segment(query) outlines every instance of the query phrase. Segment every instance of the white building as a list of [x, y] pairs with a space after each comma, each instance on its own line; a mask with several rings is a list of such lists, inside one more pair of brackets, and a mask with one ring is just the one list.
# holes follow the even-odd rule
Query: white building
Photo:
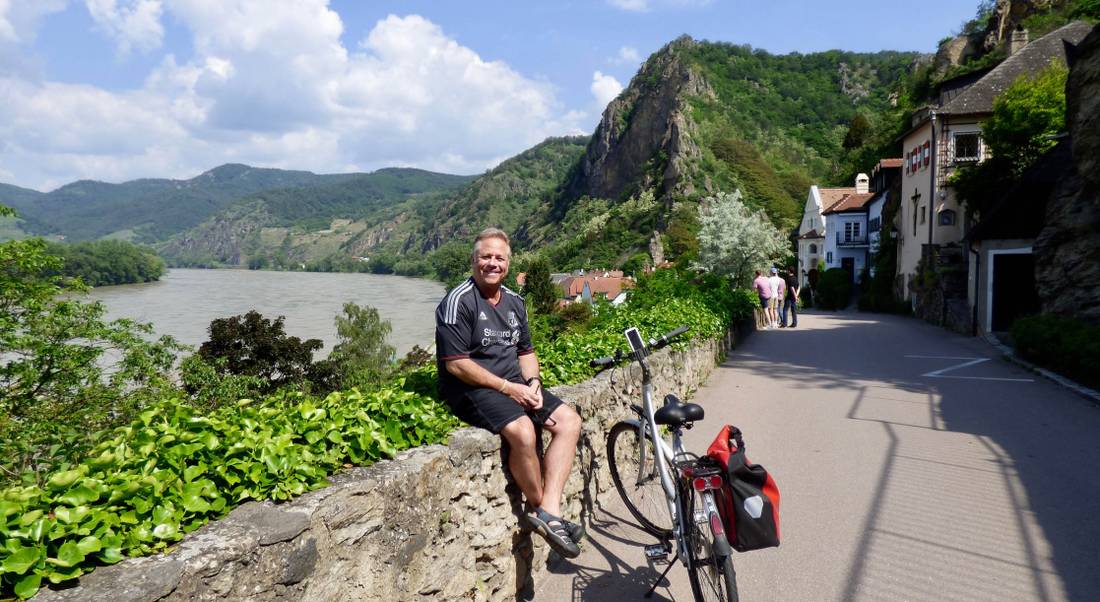
[[[816, 284], [818, 266], [823, 263], [825, 268], [842, 267], [849, 269], [854, 277], [866, 262], [867, 244], [867, 229], [866, 210], [862, 207], [873, 195], [869, 193], [869, 177], [865, 174], [860, 174], [856, 177], [855, 186], [850, 188], [822, 188], [815, 185], [811, 186], [804, 208], [804, 213], [798, 236], [798, 270], [804, 284]], [[855, 260], [857, 248], [863, 254], [856, 268]]]

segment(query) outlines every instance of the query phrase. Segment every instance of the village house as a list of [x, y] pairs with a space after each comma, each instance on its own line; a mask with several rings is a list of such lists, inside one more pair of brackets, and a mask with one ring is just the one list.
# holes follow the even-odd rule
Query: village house
[[[1009, 47], [1010, 55], [994, 68], [961, 76], [941, 84], [938, 102], [914, 112], [912, 126], [900, 139], [904, 153], [901, 202], [895, 224], [898, 233], [897, 294], [915, 304], [914, 285], [921, 260], [932, 261], [933, 257], [955, 257], [962, 263], [959, 269], [966, 270], [966, 255], [960, 244], [970, 225], [962, 223], [965, 213], [949, 183], [951, 175], [961, 166], [977, 163], [989, 155], [981, 136], [981, 122], [991, 114], [994, 99], [1021, 76], [1039, 72], [1054, 60], [1065, 60], [1064, 42], [1078, 43], [1093, 27], [1085, 22], [1074, 22], [1029, 43], [1027, 31], [1013, 32]], [[975, 267], [971, 262], [969, 269], [968, 303], [973, 306]]]
[[[856, 192], [858, 187], [836, 188], [822, 188], [812, 184], [809, 190], [799, 231], [798, 241], [797, 270], [804, 285], [815, 286], [818, 276], [818, 266], [824, 264], [826, 270], [834, 258], [826, 254], [826, 225], [824, 217], [824, 211]], [[866, 174], [860, 174], [866, 187], [867, 178]]]
[[[578, 270], [568, 273], [552, 273], [550, 278], [552, 283], [559, 289], [559, 305], [564, 306], [577, 301], [591, 303], [596, 299], [603, 299], [617, 305], [626, 301], [626, 290], [634, 287], [634, 280], [626, 275], [620, 270]], [[526, 273], [519, 273], [517, 277], [517, 284], [522, 288], [526, 279]]]
[[893, 228], [892, 224], [883, 224], [883, 213], [888, 203], [893, 200], [890, 196], [894, 184], [898, 178], [903, 164], [903, 158], [881, 159], [873, 168], [870, 180], [870, 188], [875, 196], [867, 203], [868, 261], [870, 275], [875, 276], [875, 260], [881, 249], [880, 247], [883, 228]]

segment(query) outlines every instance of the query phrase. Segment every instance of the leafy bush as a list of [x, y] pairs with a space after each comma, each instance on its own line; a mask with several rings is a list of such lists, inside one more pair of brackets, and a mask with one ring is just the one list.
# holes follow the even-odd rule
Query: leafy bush
[[[0, 484], [21, 478], [38, 479], [91, 445], [95, 431], [125, 423], [134, 418], [147, 399], [156, 398], [171, 387], [166, 375], [180, 346], [168, 336], [153, 340], [151, 327], [128, 320], [106, 321], [106, 309], [101, 303], [87, 303], [78, 298], [84, 287], [61, 276], [62, 259], [49, 254], [47, 244], [39, 238], [0, 243]], [[10, 213], [0, 206], [0, 216]]]
[[813, 306], [814, 293], [811, 287], [807, 286], [802, 286], [800, 293], [800, 300], [801, 302], [800, 307], [805, 308], [812, 308]]
[[319, 339], [302, 340], [286, 334], [284, 326], [285, 316], [280, 316], [273, 320], [265, 318], [254, 309], [242, 315], [213, 320], [208, 328], [210, 339], [199, 347], [198, 355], [224, 373], [257, 377], [267, 382], [266, 391], [272, 391], [284, 385], [300, 385], [306, 382], [311, 368], [313, 352], [324, 346]]
[[1020, 318], [1014, 322], [1011, 328], [1012, 340], [1019, 355], [1042, 366], [1093, 387], [1100, 387], [1100, 378], [1095, 369], [1100, 365], [1100, 327], [1074, 319], [1050, 315], [1041, 315]]
[[343, 305], [343, 315], [337, 315], [335, 319], [336, 328], [340, 341], [334, 348], [329, 360], [334, 366], [339, 383], [344, 388], [369, 385], [383, 382], [392, 373], [392, 362], [395, 349], [385, 341], [392, 330], [390, 322], [381, 318], [377, 310], [369, 306], [361, 307], [354, 303], [348, 302]]
[[852, 289], [849, 272], [841, 268], [832, 268], [825, 271], [819, 279], [816, 292], [817, 305], [823, 309], [838, 310], [847, 307], [851, 297]]
[[0, 597], [31, 597], [45, 580], [57, 584], [77, 577], [99, 565], [116, 563], [126, 557], [162, 551], [187, 534], [246, 500], [285, 500], [326, 484], [326, 476], [347, 463], [363, 464], [389, 457], [401, 449], [439, 442], [458, 424], [443, 404], [402, 389], [402, 382], [368, 393], [334, 393], [321, 400], [300, 396], [274, 397], [252, 405], [246, 401], [203, 416], [171, 399], [147, 410], [130, 425], [116, 430], [94, 448], [88, 459], [67, 470], [54, 473], [43, 486], [13, 487], [0, 492]]

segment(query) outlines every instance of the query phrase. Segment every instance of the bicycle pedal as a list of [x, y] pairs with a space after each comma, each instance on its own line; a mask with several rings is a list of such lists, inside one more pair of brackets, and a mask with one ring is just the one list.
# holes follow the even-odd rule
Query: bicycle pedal
[[667, 562], [671, 551], [670, 546], [665, 543], [658, 543], [656, 544], [646, 545], [644, 549], [645, 556], [649, 560]]

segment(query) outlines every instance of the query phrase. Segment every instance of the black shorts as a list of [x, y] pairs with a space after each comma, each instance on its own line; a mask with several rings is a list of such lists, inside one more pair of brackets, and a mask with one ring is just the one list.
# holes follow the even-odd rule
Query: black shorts
[[455, 416], [472, 426], [482, 428], [498, 434], [511, 422], [526, 415], [538, 426], [543, 425], [555, 410], [563, 404], [562, 400], [545, 389], [542, 389], [543, 405], [541, 409], [536, 411], [528, 411], [510, 397], [498, 391], [486, 388], [479, 388], [468, 392], [461, 398], [447, 400], [447, 404]]
[[761, 307], [761, 308], [766, 309], [768, 308], [769, 304], [769, 298], [763, 296], [759, 296]]

